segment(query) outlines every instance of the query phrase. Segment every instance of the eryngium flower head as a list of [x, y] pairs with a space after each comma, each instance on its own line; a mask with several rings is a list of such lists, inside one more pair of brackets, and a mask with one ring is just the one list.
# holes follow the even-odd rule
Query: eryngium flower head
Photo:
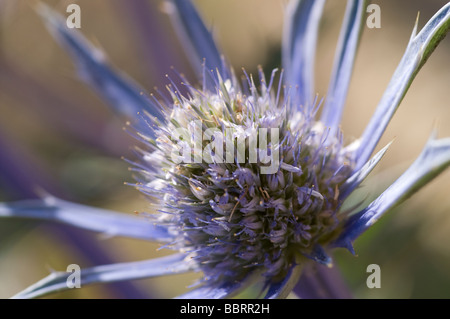
[[[252, 78], [247, 78], [249, 90], [243, 91], [235, 79], [224, 82], [219, 78], [215, 91], [190, 89], [186, 96], [172, 91], [173, 104], [160, 106], [165, 116], [165, 122], [154, 125], [154, 138], [140, 134], [148, 143], [151, 151], [142, 151], [140, 166], [143, 170], [144, 181], [138, 186], [142, 191], [158, 201], [156, 205], [162, 215], [156, 220], [168, 227], [176, 238], [173, 246], [190, 253], [209, 281], [241, 280], [254, 271], [279, 280], [284, 277], [291, 266], [299, 261], [299, 257], [315, 256], [319, 244], [328, 244], [345, 215], [337, 213], [340, 206], [339, 188], [351, 173], [353, 165], [350, 152], [343, 148], [341, 135], [331, 137], [322, 124], [314, 119], [318, 106], [313, 102], [309, 105], [299, 107], [289, 98], [280, 98], [279, 92], [272, 89], [274, 71], [268, 86], [261, 71], [260, 86], [256, 87]], [[327, 264], [331, 260], [320, 260]]]
[[[142, 278], [199, 270], [206, 274], [200, 286], [181, 296], [185, 298], [210, 298], [229, 297], [246, 288], [258, 278], [260, 292], [265, 298], [285, 297], [299, 281], [302, 267], [310, 260], [331, 266], [331, 258], [326, 254], [333, 248], [344, 247], [353, 252], [352, 243], [384, 214], [403, 201], [450, 165], [450, 139], [436, 139], [434, 134], [412, 166], [376, 199], [360, 211], [342, 211], [342, 203], [363, 181], [386, 152], [388, 145], [370, 158], [384, 131], [415, 76], [450, 28], [450, 4], [445, 5], [418, 33], [416, 23], [404, 55], [362, 136], [346, 146], [339, 128], [366, 9], [366, 1], [360, 0], [348, 1], [329, 89], [323, 104], [313, 93], [315, 43], [324, 0], [293, 0], [288, 7], [283, 47], [284, 74], [275, 86], [275, 70], [267, 83], [261, 70], [258, 84], [246, 73], [241, 84], [219, 53], [211, 36], [189, 0], [171, 0], [168, 7], [202, 83], [201, 87], [191, 85], [182, 77], [181, 85], [171, 82], [169, 99], [148, 98], [132, 81], [110, 68], [102, 54], [74, 30], [69, 30], [63, 20], [45, 6], [40, 10], [53, 34], [72, 55], [82, 78], [106, 100], [117, 113], [130, 119], [135, 135], [146, 147], [136, 149], [140, 159], [133, 163], [141, 176], [137, 187], [149, 196], [156, 213], [144, 220], [47, 197], [43, 200], [0, 204], [0, 217], [21, 217], [53, 220], [104, 233], [163, 242], [165, 246], [177, 250], [177, 254], [145, 261], [106, 265], [85, 269], [81, 274], [81, 284]], [[16, 296], [34, 297], [67, 288], [67, 272], [53, 273]], [[315, 114], [322, 107], [320, 117]]]

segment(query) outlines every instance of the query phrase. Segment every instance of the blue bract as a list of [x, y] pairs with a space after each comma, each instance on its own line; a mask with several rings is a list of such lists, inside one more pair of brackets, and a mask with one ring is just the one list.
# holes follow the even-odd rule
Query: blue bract
[[[146, 98], [136, 84], [108, 66], [103, 55], [49, 8], [41, 6], [40, 11], [50, 30], [73, 57], [83, 80], [111, 104], [113, 110], [131, 120], [130, 130], [144, 146], [137, 148], [138, 159], [132, 162], [141, 177], [135, 186], [149, 198], [153, 211], [143, 219], [76, 204], [50, 197], [43, 200], [0, 204], [0, 216], [52, 220], [108, 234], [157, 241], [178, 252], [167, 257], [138, 262], [100, 266], [81, 271], [81, 284], [116, 281], [164, 275], [189, 271], [202, 271], [204, 275], [196, 287], [180, 298], [219, 298], [230, 297], [251, 286], [258, 286], [260, 296], [267, 298], [285, 298], [298, 282], [305, 264], [315, 262], [331, 266], [330, 249], [344, 247], [353, 252], [352, 242], [394, 206], [400, 203], [450, 165], [450, 139], [430, 139], [420, 156], [406, 172], [373, 202], [360, 211], [341, 211], [342, 203], [362, 182], [384, 155], [389, 145], [370, 158], [381, 136], [415, 76], [450, 27], [450, 3], [435, 14], [418, 34], [416, 24], [405, 53], [363, 135], [350, 145], [344, 145], [339, 125], [344, 107], [367, 3], [356, 0], [348, 1], [327, 98], [323, 101], [314, 95], [313, 67], [319, 23], [325, 0], [292, 1], [286, 9], [287, 16], [283, 47], [283, 70], [276, 82], [277, 70], [266, 80], [261, 69], [256, 80], [245, 72], [242, 83], [221, 55], [195, 8], [188, 0], [168, 0], [168, 8], [202, 84], [196, 87], [182, 77], [168, 86], [171, 99]], [[36, 297], [66, 288], [67, 273], [57, 272], [18, 294], [18, 298]], [[321, 116], [315, 114], [322, 107]]]

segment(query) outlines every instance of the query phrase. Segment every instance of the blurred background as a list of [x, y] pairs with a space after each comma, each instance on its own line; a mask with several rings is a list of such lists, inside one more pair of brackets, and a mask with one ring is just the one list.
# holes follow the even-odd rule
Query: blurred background
[[[136, 142], [122, 130], [123, 124], [94, 93], [78, 79], [70, 58], [51, 37], [32, 6], [34, 2], [22, 0], [0, 0], [0, 201], [7, 201], [34, 197], [38, 188], [69, 200], [128, 213], [147, 211], [146, 200], [134, 188], [123, 184], [134, 180], [121, 156], [133, 159], [131, 148]], [[356, 298], [450, 298], [450, 172], [448, 170], [395, 210], [384, 217], [355, 243], [357, 258], [346, 251], [336, 251], [335, 261]], [[166, 75], [172, 65], [195, 83], [195, 77], [179, 44], [160, 0], [106, 0], [62, 1], [44, 1], [64, 15], [68, 4], [77, 3], [81, 8], [81, 30], [85, 36], [105, 51], [113, 65], [127, 73], [151, 93], [155, 87], [164, 88]], [[0, 298], [7, 298], [46, 276], [50, 269], [66, 270], [68, 264], [77, 263], [83, 268], [101, 264], [141, 260], [170, 253], [163, 250], [157, 251], [158, 245], [131, 239], [105, 239], [98, 235], [64, 226], [21, 221], [0, 220]], [[369, 203], [398, 177], [419, 154], [434, 127], [438, 128], [440, 137], [450, 136], [449, 68], [450, 38], [446, 38], [440, 45], [417, 76], [379, 145], [378, 150], [394, 138], [394, 142], [382, 161], [357, 193]], [[378, 0], [373, 2], [381, 6], [381, 29], [364, 29], [342, 125], [347, 143], [360, 136], [403, 54], [419, 11], [419, 29], [446, 1]], [[267, 73], [280, 65], [281, 40], [285, 0], [260, 1], [256, 0], [195, 0], [206, 22], [212, 28], [219, 46], [238, 74], [243, 66], [249, 73], [256, 74], [256, 65], [262, 65]], [[114, 284], [89, 286], [54, 295], [50, 298], [114, 298], [171, 297], [183, 292], [199, 275], [182, 275]], [[328, 1], [322, 22], [316, 61], [316, 91], [322, 96], [326, 93], [336, 44], [345, 7], [345, 1]], [[381, 268], [381, 289], [367, 289], [366, 266], [377, 263]]]

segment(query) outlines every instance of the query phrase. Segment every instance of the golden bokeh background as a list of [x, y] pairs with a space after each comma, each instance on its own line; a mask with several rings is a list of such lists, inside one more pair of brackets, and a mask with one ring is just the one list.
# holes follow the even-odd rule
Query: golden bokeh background
[[[121, 156], [132, 158], [131, 146], [135, 143], [122, 129], [123, 124], [91, 90], [78, 80], [71, 60], [48, 33], [33, 7], [36, 2], [23, 0], [0, 0], [0, 160], [12, 156], [11, 171], [15, 170], [32, 188], [36, 186], [73, 201], [128, 213], [147, 211], [146, 201], [137, 191], [122, 183], [134, 181]], [[336, 251], [336, 262], [357, 298], [450, 298], [450, 172], [445, 172], [393, 212], [383, 218], [356, 242], [357, 258], [344, 251]], [[162, 89], [166, 83], [165, 76], [172, 66], [193, 80], [193, 74], [171, 27], [161, 0], [97, 0], [61, 1], [44, 1], [64, 15], [67, 4], [78, 3], [82, 11], [82, 33], [104, 50], [115, 67], [124, 71], [151, 93], [155, 85]], [[146, 259], [168, 253], [155, 244], [129, 239], [109, 238], [83, 231], [74, 232], [67, 227], [58, 227], [28, 222], [0, 220], [0, 298], [7, 298], [47, 275], [50, 269], [63, 270], [72, 263], [85, 267], [95, 266], [95, 261], [123, 262]], [[419, 154], [434, 127], [438, 127], [439, 137], [450, 136], [450, 67], [449, 63], [450, 39], [446, 37], [417, 76], [379, 144], [379, 149], [395, 138], [394, 143], [357, 195], [369, 201], [376, 197], [408, 167]], [[406, 48], [418, 11], [420, 28], [447, 1], [375, 0], [381, 9], [381, 29], [364, 28], [342, 124], [346, 140], [350, 142], [362, 133]], [[263, 65], [266, 71], [279, 66], [285, 0], [196, 0], [197, 4], [207, 24], [212, 28], [219, 46], [236, 71], [240, 72], [241, 67], [255, 74], [257, 65]], [[123, 289], [117, 285], [95, 285], [50, 296], [54, 298], [122, 298], [129, 296], [170, 297], [183, 292], [200, 275], [194, 274], [135, 281]], [[345, 1], [328, 1], [321, 26], [316, 59], [316, 92], [322, 96], [326, 94], [336, 44], [345, 7]], [[381, 265], [382, 289], [367, 289], [366, 284], [366, 266], [373, 263]], [[24, 197], [0, 175], [0, 200], [12, 200]]]

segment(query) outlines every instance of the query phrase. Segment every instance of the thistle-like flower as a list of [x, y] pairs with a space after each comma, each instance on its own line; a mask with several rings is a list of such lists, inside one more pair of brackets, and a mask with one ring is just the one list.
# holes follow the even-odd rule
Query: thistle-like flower
[[[165, 275], [189, 271], [202, 271], [204, 276], [195, 288], [181, 298], [218, 298], [229, 297], [255, 284], [266, 299], [286, 297], [298, 282], [305, 264], [315, 262], [331, 266], [330, 250], [342, 246], [353, 252], [352, 242], [383, 215], [437, 175], [450, 164], [450, 139], [430, 139], [422, 153], [407, 171], [372, 203], [360, 211], [341, 211], [342, 204], [382, 158], [388, 146], [370, 158], [381, 136], [415, 76], [450, 27], [450, 4], [445, 5], [417, 34], [417, 21], [405, 53], [363, 135], [353, 143], [346, 146], [339, 125], [347, 93], [367, 2], [357, 0], [349, 0], [338, 46], [332, 78], [327, 96], [323, 99], [313, 95], [313, 72], [315, 45], [324, 0], [294, 1], [288, 6], [283, 48], [283, 71], [274, 70], [267, 82], [261, 69], [257, 79], [243, 71], [241, 82], [220, 54], [194, 7], [188, 0], [171, 0], [167, 5], [203, 85], [192, 85], [181, 76], [167, 87], [171, 98], [146, 96], [132, 82], [108, 67], [99, 51], [74, 30], [69, 30], [57, 15], [44, 6], [39, 9], [53, 34], [73, 56], [83, 79], [111, 103], [114, 110], [130, 119], [129, 131], [141, 142], [132, 164], [139, 177], [135, 186], [149, 198], [153, 212], [141, 219], [84, 206], [49, 197], [42, 200], [2, 204], [0, 212], [1, 217], [23, 217], [52, 220], [111, 234], [158, 241], [178, 253], [165, 257], [141, 262], [107, 265], [83, 270], [81, 283], [106, 282]], [[54, 273], [16, 296], [35, 297], [66, 288], [67, 273]]]

